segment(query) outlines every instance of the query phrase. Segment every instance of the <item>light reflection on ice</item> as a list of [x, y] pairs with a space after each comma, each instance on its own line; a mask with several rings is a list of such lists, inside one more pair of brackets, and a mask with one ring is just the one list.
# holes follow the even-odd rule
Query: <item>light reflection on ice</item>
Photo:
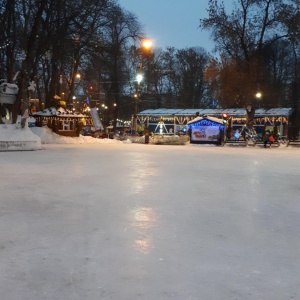
[[137, 240], [135, 242], [135, 248], [141, 252], [141, 253], [145, 254], [149, 254], [150, 252], [150, 243], [151, 245], [150, 239], [146, 238], [145, 239]]
[[152, 236], [151, 238], [151, 233], [149, 236], [149, 230], [155, 225], [156, 219], [155, 213], [153, 208], [149, 207], [138, 207], [140, 208], [136, 208], [132, 211], [133, 217], [132, 227], [136, 229], [136, 233], [138, 233], [139, 237], [139, 238], [134, 241], [134, 248], [140, 252], [144, 254], [149, 254], [152, 247], [153, 248], [154, 247], [153, 240]]
[[142, 154], [135, 153], [135, 157], [131, 157], [131, 167], [132, 169], [129, 174], [128, 173], [131, 182], [129, 186], [133, 187], [133, 193], [136, 194], [140, 194], [144, 192], [148, 189], [150, 188], [150, 184], [152, 176], [153, 177], [159, 177], [159, 170], [154, 168], [153, 168], [151, 160], [149, 160], [149, 158]]

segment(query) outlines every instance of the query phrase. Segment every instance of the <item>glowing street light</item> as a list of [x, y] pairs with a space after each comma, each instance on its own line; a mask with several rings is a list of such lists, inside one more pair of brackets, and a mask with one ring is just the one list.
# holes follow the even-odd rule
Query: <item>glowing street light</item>
[[153, 46], [153, 43], [151, 39], [145, 38], [140, 41], [140, 46], [139, 53], [140, 57], [139, 70], [137, 75], [136, 76], [136, 81], [137, 83], [136, 88], [136, 92], [134, 95], [134, 113], [132, 121], [132, 128], [135, 132], [136, 131], [137, 127], [137, 117], [138, 107], [138, 103], [140, 96], [140, 83], [142, 82], [143, 78], [143, 55], [148, 55]]
[[153, 44], [152, 40], [148, 39], [143, 39], [142, 42], [142, 47], [146, 50], [150, 50], [152, 48]]
[[255, 96], [256, 96], [257, 99], [261, 99], [262, 97], [262, 93], [261, 92], [257, 92]]
[[140, 72], [138, 75], [137, 73], [136, 80], [139, 85], [143, 79], [143, 76]]

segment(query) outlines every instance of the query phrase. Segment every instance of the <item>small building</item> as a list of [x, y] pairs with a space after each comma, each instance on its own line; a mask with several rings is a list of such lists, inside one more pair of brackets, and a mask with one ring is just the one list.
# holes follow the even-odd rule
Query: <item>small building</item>
[[89, 126], [93, 126], [93, 122], [90, 115], [85, 115], [78, 113], [71, 112], [62, 108], [57, 109], [53, 108], [49, 108], [42, 111], [33, 114], [30, 116], [36, 119], [36, 126], [40, 127], [47, 126], [52, 129], [52, 131], [58, 134], [63, 136], [78, 137], [84, 127]]
[[226, 135], [226, 124], [220, 119], [214, 117], [206, 116], [199, 116], [192, 120], [187, 123], [189, 129], [188, 130], [190, 138], [190, 143], [207, 144], [213, 144], [222, 145], [224, 142], [224, 138]]

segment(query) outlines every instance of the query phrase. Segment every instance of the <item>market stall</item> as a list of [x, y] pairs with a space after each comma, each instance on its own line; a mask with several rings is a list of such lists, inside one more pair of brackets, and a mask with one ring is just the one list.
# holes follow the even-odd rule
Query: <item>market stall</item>
[[52, 129], [52, 131], [60, 135], [74, 137], [78, 137], [84, 127], [89, 126], [93, 126], [93, 122], [91, 116], [78, 113], [71, 112], [62, 108], [57, 109], [53, 108], [49, 108], [39, 112], [32, 114], [32, 117], [36, 119], [36, 126], [42, 127], [43, 126], [47, 126]]
[[189, 129], [188, 130], [190, 137], [190, 143], [194, 143], [223, 145], [224, 141], [224, 138], [226, 134], [226, 127], [221, 118], [220, 119], [208, 116], [199, 116], [192, 120], [187, 123]]

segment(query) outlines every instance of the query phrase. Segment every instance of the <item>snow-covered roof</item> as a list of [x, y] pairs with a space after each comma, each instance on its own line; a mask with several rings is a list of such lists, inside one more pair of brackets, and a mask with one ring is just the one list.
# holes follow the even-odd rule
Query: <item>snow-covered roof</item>
[[[139, 116], [191, 116], [200, 115], [221, 116], [224, 112], [230, 116], [241, 117], [246, 117], [246, 111], [244, 108], [240, 108], [220, 109], [222, 108], [214, 109], [172, 109], [161, 108], [157, 109], [149, 109], [142, 111], [137, 114]], [[292, 113], [292, 108], [274, 108], [268, 109], [258, 108], [255, 112], [255, 117], [272, 116], [288, 116]]]
[[224, 124], [223, 123], [222, 119], [217, 118], [209, 116], [206, 116], [204, 117], [199, 116], [195, 118], [187, 123], [187, 125], [194, 123], [195, 123], [204, 119], [207, 120], [220, 124]]
[[37, 112], [32, 114], [32, 116], [54, 116], [67, 117], [82, 118], [87, 117], [87, 116], [80, 113], [73, 112], [65, 109], [63, 108], [59, 108], [57, 109], [53, 107], [49, 108], [47, 108], [42, 111]]

